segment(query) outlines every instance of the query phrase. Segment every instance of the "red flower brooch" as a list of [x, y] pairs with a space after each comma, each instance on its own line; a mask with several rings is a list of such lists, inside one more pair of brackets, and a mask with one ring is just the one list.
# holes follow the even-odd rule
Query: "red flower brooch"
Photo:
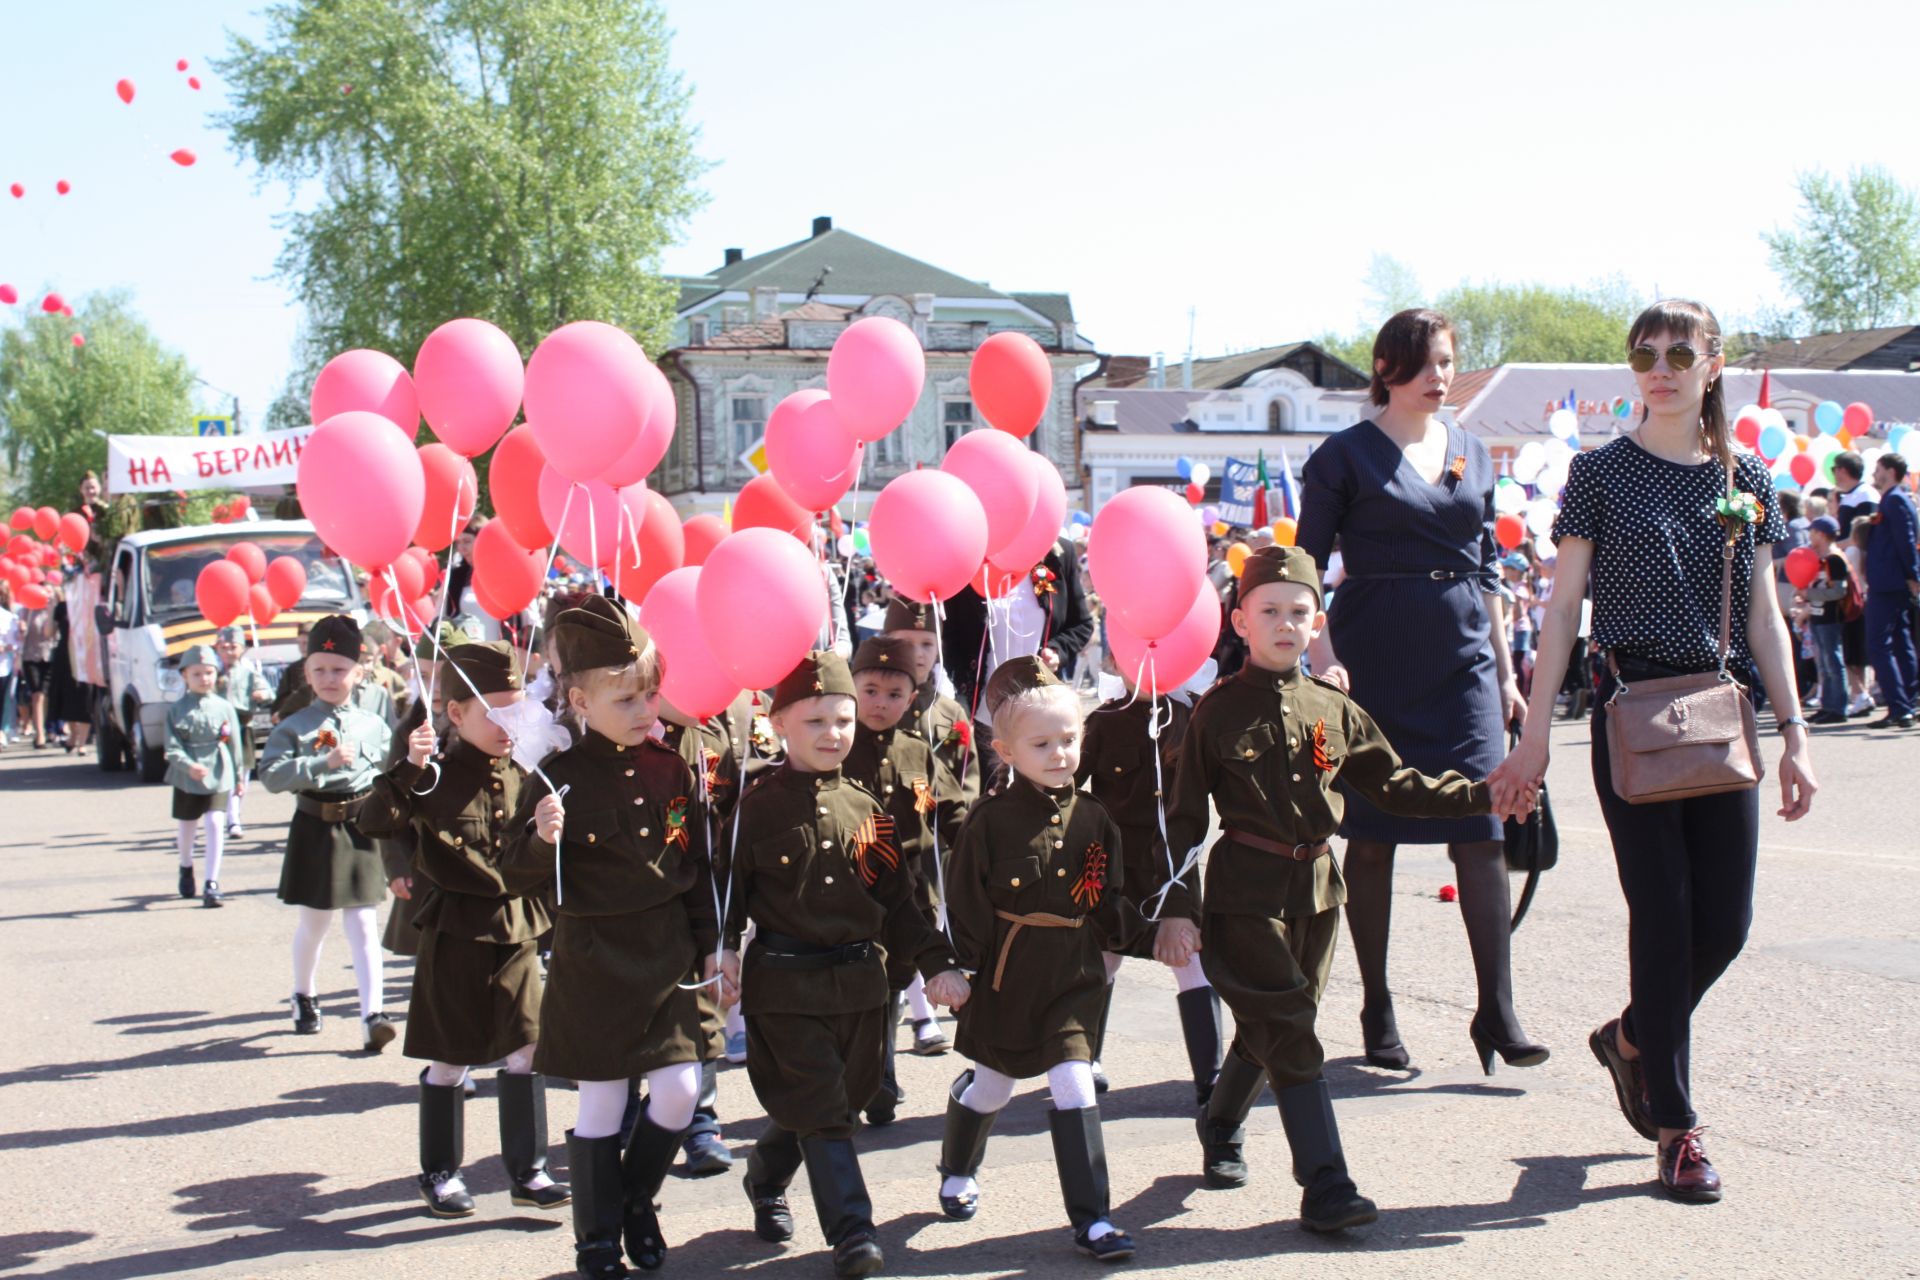
[[1043, 564], [1035, 566], [1031, 576], [1034, 592], [1037, 599], [1044, 603], [1046, 597], [1056, 591], [1056, 575]]
[[338, 746], [338, 738], [331, 729], [322, 728], [314, 737], [314, 750], [318, 753], [328, 753]]

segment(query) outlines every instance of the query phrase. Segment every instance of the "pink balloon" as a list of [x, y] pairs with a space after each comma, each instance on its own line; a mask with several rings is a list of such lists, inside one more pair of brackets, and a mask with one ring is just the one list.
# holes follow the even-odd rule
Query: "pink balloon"
[[561, 547], [584, 566], [596, 568], [611, 563], [618, 549], [618, 518], [621, 504], [616, 490], [603, 482], [574, 483], [550, 465], [541, 472], [538, 491], [542, 518], [549, 528], [557, 531]]
[[943, 471], [924, 470], [905, 473], [887, 484], [875, 499], [868, 528], [877, 569], [900, 594], [914, 601], [945, 600], [962, 590], [978, 571], [986, 554], [988, 522], [980, 501], [964, 481]]
[[1108, 501], [1096, 516], [1088, 540], [1088, 564], [1094, 586], [1119, 624], [1141, 640], [1157, 640], [1173, 631], [1192, 606], [1194, 589], [1207, 572], [1207, 549], [1204, 535], [1187, 504], [1170, 491], [1156, 486], [1135, 485]]
[[478, 481], [474, 467], [467, 458], [443, 443], [431, 442], [420, 447], [418, 453], [426, 480], [426, 499], [413, 542], [430, 551], [437, 551], [451, 545], [471, 518], [478, 503]]
[[1057, 468], [1041, 454], [1023, 450], [1027, 467], [1035, 477], [1036, 497], [1025, 525], [1015, 538], [991, 555], [996, 566], [1024, 573], [1040, 562], [1058, 542], [1067, 507], [1067, 494], [1064, 482]]
[[259, 584], [265, 581], [267, 570], [267, 558], [263, 550], [254, 542], [244, 541], [233, 544], [228, 550], [225, 558], [239, 565], [246, 574], [250, 585]]
[[364, 411], [378, 414], [400, 429], [410, 443], [419, 425], [419, 405], [413, 382], [403, 365], [382, 351], [356, 348], [342, 353], [329, 360], [316, 379], [310, 397], [310, 420], [317, 425], [348, 411]]
[[857, 476], [863, 446], [839, 420], [828, 392], [808, 388], [788, 395], [774, 409], [765, 428], [765, 448], [770, 471], [775, 481], [798, 505], [813, 512], [831, 508], [849, 489]]
[[643, 481], [657, 467], [671, 445], [678, 411], [671, 387], [656, 365], [648, 362], [643, 367], [643, 380], [647, 385], [649, 409], [645, 423], [633, 443], [607, 470], [602, 478], [618, 489]]
[[295, 556], [283, 555], [272, 559], [267, 566], [265, 583], [275, 603], [282, 609], [291, 608], [298, 604], [304, 594], [307, 583], [307, 574], [304, 564]]
[[528, 550], [514, 542], [504, 521], [495, 520], [482, 527], [474, 541], [474, 575], [476, 590], [484, 587], [488, 599], [502, 609], [500, 616], [518, 612], [528, 606], [539, 594], [545, 569], [545, 558], [542, 550]]
[[1025, 459], [1033, 453], [1006, 431], [973, 431], [961, 436], [947, 451], [939, 469], [962, 480], [978, 498], [984, 510], [988, 528], [987, 554], [990, 558], [1016, 539], [1024, 530], [1038, 496], [1039, 476]]
[[870, 443], [885, 437], [905, 420], [918, 402], [925, 382], [925, 353], [911, 329], [896, 320], [874, 315], [851, 324], [834, 342], [827, 365], [828, 388], [842, 424], [859, 440]]
[[524, 400], [526, 416], [549, 464], [570, 480], [596, 480], [632, 446], [646, 424], [650, 409], [649, 383], [644, 372], [649, 362], [639, 345], [622, 330], [598, 321], [577, 321], [553, 331], [537, 347], [527, 365]]
[[465, 457], [474, 458], [496, 444], [519, 413], [527, 374], [512, 339], [497, 327], [480, 319], [462, 318], [446, 322], [430, 333], [417, 352], [413, 378], [420, 408], [431, 430], [448, 448]]
[[297, 493], [302, 508], [325, 545], [354, 563], [370, 566], [386, 566], [409, 545], [424, 508], [426, 483], [420, 460], [409, 439], [387, 419], [368, 411], [349, 411], [325, 420], [307, 439], [298, 463]]
[[423, 576], [423, 590], [431, 593], [438, 584], [441, 576], [440, 567], [431, 552], [420, 546], [416, 545], [410, 547], [403, 553], [404, 557], [412, 559], [421, 569]]
[[628, 495], [637, 493], [644, 498], [644, 513], [640, 518], [637, 538], [639, 557], [635, 560], [632, 536], [624, 536], [613, 574], [618, 593], [631, 601], [644, 602], [660, 578], [684, 565], [687, 536], [669, 499], [649, 488], [636, 486], [622, 492], [623, 506], [631, 519], [636, 513], [633, 505], [624, 501]]
[[1162, 696], [1182, 686], [1200, 670], [1218, 643], [1223, 613], [1220, 596], [1209, 581], [1202, 581], [1185, 616], [1167, 634], [1152, 642], [1137, 637], [1116, 620], [1108, 620], [1107, 635], [1117, 670], [1130, 682], [1135, 682], [1143, 695]]
[[513, 430], [499, 443], [490, 462], [488, 488], [495, 511], [506, 524], [515, 541], [525, 548], [544, 548], [551, 545], [554, 533], [540, 511], [539, 482], [546, 465], [532, 430], [523, 426]]
[[696, 607], [703, 636], [717, 663], [740, 688], [764, 689], [773, 687], [812, 650], [829, 615], [825, 580], [812, 553], [787, 533], [766, 527], [737, 531], [715, 547], [701, 570], [696, 592]]
[[640, 622], [661, 650], [664, 662], [661, 696], [683, 713], [704, 721], [726, 709], [743, 689], [721, 668], [707, 644], [699, 620], [696, 602], [703, 569], [690, 566], [671, 570], [654, 583], [640, 611]]
[[717, 515], [705, 514], [693, 517], [685, 522], [683, 526], [685, 549], [683, 565], [697, 567], [703, 565], [713, 549], [728, 536], [727, 527]]

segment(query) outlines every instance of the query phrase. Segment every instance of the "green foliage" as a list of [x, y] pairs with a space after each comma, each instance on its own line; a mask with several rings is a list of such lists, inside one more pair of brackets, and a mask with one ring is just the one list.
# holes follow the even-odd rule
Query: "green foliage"
[[[194, 413], [192, 371], [183, 357], [164, 348], [131, 309], [124, 292], [84, 298], [72, 319], [40, 314], [0, 334], [0, 441], [16, 484], [9, 501], [52, 506], [64, 512], [75, 508], [80, 479], [90, 469], [105, 475], [107, 434], [179, 434], [188, 428]], [[84, 348], [71, 345], [75, 332], [87, 338]]]
[[286, 218], [287, 242], [276, 266], [309, 308], [300, 367], [269, 415], [270, 426], [302, 423], [310, 378], [331, 355], [356, 346], [385, 350], [409, 365], [431, 329], [451, 318], [476, 315], [503, 328], [526, 356], [550, 330], [576, 319], [601, 319], [630, 331], [649, 350], [661, 349], [670, 331], [675, 295], [657, 273], [658, 256], [699, 204], [697, 132], [686, 118], [687, 93], [669, 62], [665, 19], [655, 0], [286, 0], [269, 8], [265, 42], [236, 37], [216, 68], [231, 84], [235, 108], [221, 119], [239, 152], [258, 163], [267, 179], [320, 182], [319, 203]]
[[1920, 200], [1881, 166], [1852, 169], [1844, 184], [1823, 172], [1801, 173], [1797, 182], [1803, 206], [1793, 229], [1764, 233], [1774, 269], [1787, 289], [1796, 296], [1815, 332], [1877, 327], [1910, 321], [1920, 312]]
[[1373, 367], [1372, 353], [1374, 338], [1374, 329], [1366, 328], [1345, 337], [1329, 330], [1313, 340], [1321, 349], [1363, 374], [1370, 374]]
[[1558, 288], [1537, 284], [1460, 284], [1440, 295], [1435, 305], [1450, 316], [1456, 325], [1456, 364], [1462, 370], [1474, 370], [1511, 362], [1619, 363], [1624, 357], [1626, 331], [1643, 304], [1625, 285], [1617, 282], [1588, 288]]

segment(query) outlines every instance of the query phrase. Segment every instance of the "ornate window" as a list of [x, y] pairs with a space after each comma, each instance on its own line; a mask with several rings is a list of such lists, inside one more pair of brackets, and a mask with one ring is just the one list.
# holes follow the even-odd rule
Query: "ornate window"
[[976, 426], [973, 403], [969, 397], [947, 397], [942, 400], [942, 425], [944, 448], [950, 448], [963, 435]]
[[1293, 407], [1290, 401], [1277, 397], [1269, 402], [1267, 413], [1267, 430], [1272, 433], [1284, 433], [1293, 431]]
[[767, 416], [767, 396], [755, 394], [734, 394], [729, 396], [729, 412], [731, 456], [728, 473], [749, 477], [753, 474], [739, 458], [760, 441], [765, 431]]

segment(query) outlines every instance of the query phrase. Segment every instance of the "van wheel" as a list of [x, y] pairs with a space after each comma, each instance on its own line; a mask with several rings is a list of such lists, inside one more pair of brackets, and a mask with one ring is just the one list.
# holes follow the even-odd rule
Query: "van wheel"
[[167, 771], [167, 767], [163, 749], [147, 742], [144, 727], [138, 716], [137, 707], [132, 718], [130, 732], [132, 753], [139, 769], [141, 780], [147, 783], [157, 783], [163, 781]]
[[110, 773], [122, 770], [125, 766], [126, 751], [119, 731], [109, 716], [103, 713], [96, 713], [95, 740], [98, 766], [101, 771]]

